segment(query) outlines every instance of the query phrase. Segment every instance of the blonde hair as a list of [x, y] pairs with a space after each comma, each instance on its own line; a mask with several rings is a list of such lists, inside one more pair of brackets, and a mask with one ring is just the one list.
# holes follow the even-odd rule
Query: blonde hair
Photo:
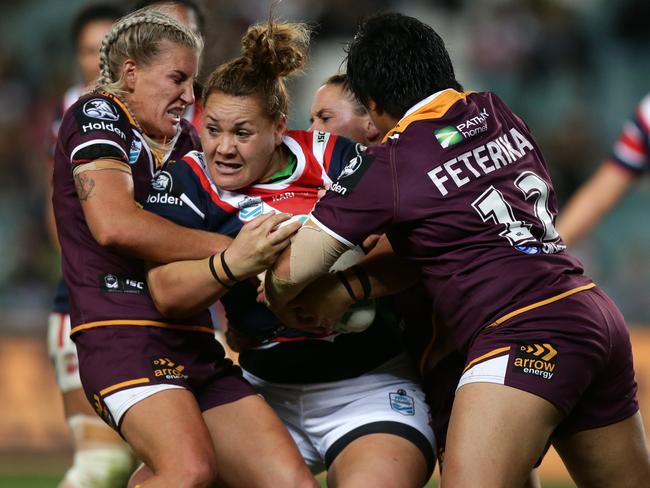
[[[130, 58], [142, 65], [150, 65], [159, 54], [161, 42], [166, 40], [178, 45], [190, 48], [200, 53], [203, 47], [203, 41], [200, 36], [175, 19], [152, 8], [148, 7], [136, 11], [118, 20], [103, 40], [100, 51], [100, 75], [92, 91], [107, 92], [120, 100], [128, 109], [141, 131], [137, 118], [132, 112], [125, 99], [124, 82], [121, 75], [122, 66], [125, 60]], [[156, 150], [165, 152], [169, 148], [164, 144], [154, 141], [143, 132], [143, 136], [150, 147]]]
[[306, 62], [310, 36], [309, 28], [305, 24], [297, 23], [275, 22], [271, 20], [265, 24], [257, 24], [250, 27], [242, 39], [242, 55], [235, 59], [216, 68], [210, 75], [203, 92], [204, 105], [211, 93], [218, 91], [234, 96], [259, 96], [266, 113], [272, 119], [288, 114], [289, 100], [284, 80], [291, 75], [301, 72]]

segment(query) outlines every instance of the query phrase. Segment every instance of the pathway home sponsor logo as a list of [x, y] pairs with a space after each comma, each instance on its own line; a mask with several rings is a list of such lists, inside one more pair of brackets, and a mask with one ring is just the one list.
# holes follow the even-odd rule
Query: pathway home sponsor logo
[[490, 116], [484, 108], [478, 115], [464, 121], [456, 126], [449, 126], [439, 129], [434, 132], [436, 138], [444, 149], [455, 145], [461, 142], [465, 139], [470, 138], [476, 135], [487, 131], [487, 120]]
[[514, 372], [524, 374], [539, 376], [545, 379], [549, 380], [554, 376], [558, 352], [550, 343], [518, 343], [512, 368]]

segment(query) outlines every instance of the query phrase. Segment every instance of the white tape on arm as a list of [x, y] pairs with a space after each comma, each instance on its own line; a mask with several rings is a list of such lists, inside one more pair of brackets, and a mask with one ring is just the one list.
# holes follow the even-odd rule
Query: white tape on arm
[[292, 299], [313, 280], [326, 273], [342, 253], [346, 250], [347, 246], [308, 222], [297, 233], [292, 240], [288, 253], [288, 273], [278, 271], [286, 267], [287, 253], [284, 254], [271, 272], [267, 273], [265, 287], [267, 298], [273, 307], [277, 308], [287, 303]]

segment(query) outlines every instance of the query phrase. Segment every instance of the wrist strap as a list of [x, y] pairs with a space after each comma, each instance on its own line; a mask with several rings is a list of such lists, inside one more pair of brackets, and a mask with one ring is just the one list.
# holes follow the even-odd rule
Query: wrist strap
[[349, 282], [343, 271], [337, 271], [336, 275], [343, 285], [351, 298], [354, 302], [358, 301], [358, 299], [355, 295], [350, 283]]
[[231, 287], [221, 280], [218, 275], [214, 265], [214, 261], [215, 255], [211, 255], [213, 256], [210, 256], [208, 262], [210, 270], [211, 273], [214, 279], [226, 289], [230, 289]]
[[359, 265], [354, 265], [351, 269], [358, 279], [362, 287], [363, 293], [362, 300], [366, 300], [370, 298], [371, 292], [372, 287], [371, 286], [370, 280], [366, 271]]
[[238, 281], [228, 266], [225, 260], [225, 250], [220, 253], [220, 261], [223, 269], [228, 279], [233, 282], [237, 282]]

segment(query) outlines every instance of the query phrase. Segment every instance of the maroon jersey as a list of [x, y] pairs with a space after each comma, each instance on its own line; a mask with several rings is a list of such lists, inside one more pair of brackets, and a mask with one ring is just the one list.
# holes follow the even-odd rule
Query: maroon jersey
[[[150, 149], [129, 113], [120, 101], [106, 94], [93, 93], [79, 99], [65, 114], [61, 123], [55, 155], [53, 202], [59, 238], [61, 243], [63, 276], [71, 291], [71, 317], [73, 332], [101, 325], [120, 325], [125, 324], [170, 326], [157, 311], [147, 291], [143, 261], [125, 256], [98, 244], [89, 230], [75, 189], [72, 172], [75, 166], [103, 158], [119, 159], [130, 166], [134, 185], [134, 199], [143, 206], [149, 193], [151, 181], [160, 171], [162, 164], [157, 164], [154, 152]], [[187, 121], [183, 120], [172, 151], [161, 158], [163, 164], [201, 147], [196, 132]], [[184, 324], [210, 326], [208, 315], [187, 320]]]
[[339, 240], [349, 245], [359, 244], [368, 234], [386, 232], [396, 252], [421, 264], [423, 282], [433, 300], [437, 319], [450, 329], [457, 346], [464, 353], [478, 331], [540, 302], [577, 291], [590, 282], [578, 260], [567, 254], [553, 223], [557, 210], [556, 199], [545, 162], [525, 123], [510, 111], [498, 97], [490, 93], [461, 93], [449, 89], [434, 94], [411, 108], [379, 147], [369, 149], [364, 156], [352, 160], [313, 212], [314, 221]]

